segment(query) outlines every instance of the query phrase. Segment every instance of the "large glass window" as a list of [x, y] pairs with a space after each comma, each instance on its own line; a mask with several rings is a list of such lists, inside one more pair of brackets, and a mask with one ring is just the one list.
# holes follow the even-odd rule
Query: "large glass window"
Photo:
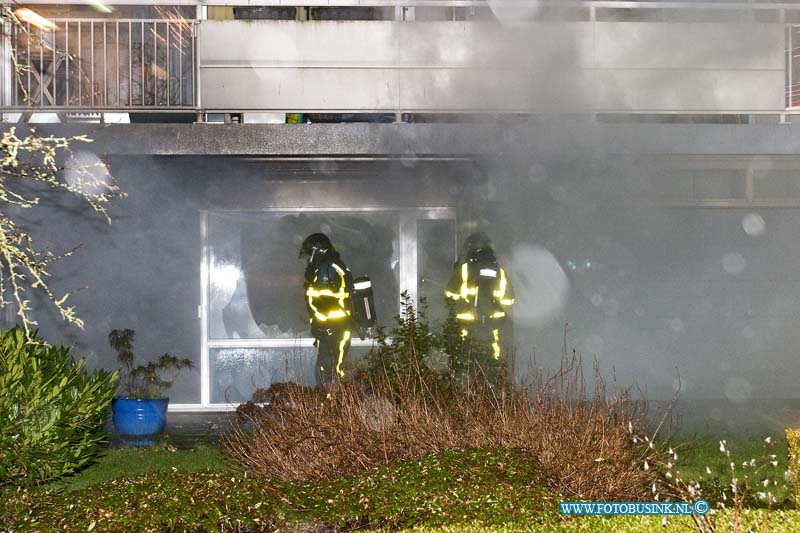
[[444, 295], [444, 291], [451, 275], [456, 257], [456, 233], [455, 220], [449, 219], [418, 220], [417, 231], [417, 283], [418, 297], [426, 300], [428, 317], [435, 321], [442, 321], [446, 316], [447, 310]]
[[[205, 299], [203, 303], [205, 360], [203, 404], [228, 404], [246, 401], [255, 389], [267, 387], [273, 382], [290, 381], [311, 385], [315, 384], [313, 365], [316, 351], [312, 345], [303, 295], [305, 261], [298, 258], [300, 243], [311, 233], [322, 232], [328, 235], [355, 277], [366, 274], [372, 279], [379, 321], [387, 325], [398, 311], [400, 291], [407, 290], [415, 299], [419, 293], [438, 305], [436, 295], [449, 274], [455, 255], [453, 211], [448, 208], [405, 209], [317, 210], [216, 211], [207, 213], [204, 222], [206, 265], [204, 275]], [[370, 348], [371, 341], [354, 339], [351, 360], [361, 356]], [[425, 254], [417, 254], [418, 244], [426, 249]]]
[[275, 212], [213, 213], [208, 218], [209, 263], [209, 339], [267, 339], [308, 337], [308, 320], [302, 293], [305, 262], [297, 257], [302, 240], [311, 233], [322, 232], [328, 235], [355, 277], [368, 274], [373, 281], [379, 317], [391, 316], [396, 314], [399, 277], [399, 252], [398, 215], [394, 212], [336, 212], [317, 214]]

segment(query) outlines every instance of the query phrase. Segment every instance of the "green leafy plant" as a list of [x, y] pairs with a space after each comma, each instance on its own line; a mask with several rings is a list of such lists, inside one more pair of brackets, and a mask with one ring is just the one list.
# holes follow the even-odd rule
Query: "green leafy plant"
[[102, 425], [107, 415], [107, 408], [114, 395], [117, 375], [99, 369], [87, 374], [84, 359], [73, 360], [70, 348], [59, 346], [48, 346], [36, 338], [36, 331], [29, 337], [22, 328], [14, 328], [0, 333], [0, 485], [10, 483], [21, 485], [37, 483], [60, 477], [78, 470], [94, 457], [103, 438]]
[[401, 294], [401, 313], [394, 317], [394, 327], [390, 329], [381, 326], [377, 326], [376, 345], [356, 366], [355, 381], [363, 386], [393, 390], [396, 397], [398, 392], [435, 392], [441, 396], [451, 396], [455, 390], [467, 387], [467, 381], [484, 384], [501, 383], [505, 380], [505, 368], [501, 363], [499, 370], [500, 374], [492, 374], [480, 356], [491, 351], [491, 347], [483, 342], [462, 335], [462, 325], [458, 322], [452, 302], [448, 302], [449, 313], [446, 320], [438, 327], [431, 326], [426, 315], [426, 301], [421, 297], [419, 307], [415, 306], [407, 291]]
[[[186, 358], [180, 359], [166, 352], [156, 360], [143, 365], [134, 366], [134, 357], [133, 347], [135, 331], [130, 329], [114, 329], [109, 334], [109, 344], [116, 350], [118, 359], [124, 366], [124, 377], [121, 384], [130, 399], [147, 399], [162, 398], [164, 389], [169, 388], [177, 375], [183, 369], [191, 369], [193, 365], [192, 361]], [[169, 379], [163, 379], [162, 373], [171, 372]]]
[[415, 308], [413, 301], [407, 292], [402, 292], [401, 297], [401, 313], [394, 317], [395, 326], [390, 331], [379, 325], [377, 328], [376, 347], [371, 350], [357, 368], [355, 376], [356, 382], [379, 388], [388, 388], [397, 395], [400, 391], [413, 393], [433, 389], [443, 392], [449, 390], [453, 383], [451, 369], [448, 361], [451, 357], [446, 350], [462, 347], [450, 321], [446, 322], [444, 336], [432, 330], [426, 319], [426, 301], [421, 299], [419, 309]]

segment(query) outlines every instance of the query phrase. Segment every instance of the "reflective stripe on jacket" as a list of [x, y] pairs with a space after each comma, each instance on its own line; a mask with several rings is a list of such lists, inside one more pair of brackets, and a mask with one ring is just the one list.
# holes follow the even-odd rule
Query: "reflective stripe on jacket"
[[514, 304], [514, 298], [513, 289], [504, 269], [495, 264], [482, 264], [477, 262], [468, 261], [457, 264], [445, 291], [446, 297], [454, 301], [457, 320], [468, 322], [485, 318], [493, 318], [497, 319], [505, 317], [507, 308]]
[[316, 267], [312, 281], [306, 284], [306, 303], [309, 314], [311, 320], [319, 322], [337, 321], [350, 316], [351, 312], [350, 296], [352, 292], [352, 276], [345, 265], [335, 261], [325, 261]]

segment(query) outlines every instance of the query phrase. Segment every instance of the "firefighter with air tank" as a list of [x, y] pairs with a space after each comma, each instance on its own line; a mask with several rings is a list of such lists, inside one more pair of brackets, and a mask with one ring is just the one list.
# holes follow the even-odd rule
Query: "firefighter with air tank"
[[375, 324], [375, 310], [370, 279], [365, 276], [355, 279], [327, 236], [321, 233], [315, 233], [306, 237], [301, 246], [299, 257], [309, 256], [305, 272], [305, 301], [311, 325], [311, 332], [318, 350], [316, 369], [320, 386], [329, 386], [345, 376], [343, 365], [346, 358], [354, 330], [363, 340], [365, 331]]
[[[473, 357], [487, 377], [493, 381], [497, 381], [503, 364], [504, 338], [510, 328], [508, 313], [514, 302], [513, 290], [505, 271], [498, 263], [491, 241], [485, 233], [479, 232], [470, 235], [465, 242], [463, 259], [456, 263], [453, 274], [446, 288], [445, 295], [452, 302], [456, 320], [460, 326], [463, 339], [467, 342]], [[459, 364], [469, 364], [463, 361]]]

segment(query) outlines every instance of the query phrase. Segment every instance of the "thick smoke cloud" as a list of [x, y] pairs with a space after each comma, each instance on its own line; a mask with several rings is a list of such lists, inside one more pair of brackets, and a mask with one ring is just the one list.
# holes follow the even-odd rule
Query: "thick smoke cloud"
[[[618, 383], [638, 382], [652, 399], [668, 398], [680, 387], [684, 398], [720, 399], [716, 418], [724, 417], [725, 406], [745, 404], [759, 398], [795, 398], [800, 371], [795, 356], [800, 341], [795, 324], [800, 315], [800, 247], [795, 246], [800, 214], [794, 209], [667, 207], [662, 192], [685, 177], [668, 158], [632, 153], [621, 155], [613, 137], [606, 137], [596, 123], [573, 115], [585, 112], [597, 89], [616, 94], [618, 102], [628, 103], [626, 85], [570, 87], [559, 93], [553, 80], [568, 79], [587, 63], [582, 41], [561, 38], [553, 48], [532, 48], [530, 38], [514, 27], [490, 30], [496, 46], [448, 50], [445, 37], [431, 52], [433, 58], [509, 67], [534, 64], [538, 67], [506, 79], [481, 71], [473, 97], [485, 103], [521, 96], [559, 113], [529, 120], [529, 138], [518, 127], [494, 140], [495, 153], [476, 155], [474, 164], [435, 170], [406, 153], [399, 173], [374, 174], [325, 160], [312, 169], [277, 175], [258, 164], [244, 165], [230, 160], [118, 158], [107, 163], [130, 197], [114, 207], [112, 227], [86, 215], [86, 206], [66, 204], [69, 213], [33, 221], [52, 233], [40, 235], [40, 244], [84, 242], [76, 257], [58, 266], [59, 288], [87, 287], [75, 296], [78, 307], [91, 315], [87, 332], [65, 332], [52, 317], [40, 316], [44, 330], [59, 331], [103, 366], [115, 367], [104, 338], [111, 327], [135, 327], [138, 332], [137, 350], [145, 354], [167, 351], [198, 357], [200, 328], [193, 311], [200, 302], [199, 263], [202, 247], [198, 214], [207, 209], [239, 209], [322, 204], [352, 205], [453, 206], [458, 210], [460, 239], [477, 227], [489, 232], [517, 287], [519, 302], [515, 313], [518, 368], [525, 369], [528, 362], [554, 369], [560, 361], [566, 323], [568, 344], [586, 357], [597, 356], [605, 372], [616, 372]], [[713, 165], [732, 166], [734, 159], [708, 154], [692, 174], [697, 193], [707, 184], [710, 198], [721, 181]], [[183, 375], [174, 390], [179, 402], [199, 401], [199, 374]], [[653, 77], [652, 92], [685, 98], [685, 87]], [[742, 46], [751, 65], [772, 61], [772, 48]], [[438, 87], [442, 98], [459, 89], [460, 80], [444, 77]], [[642, 127], [643, 135], [658, 139], [661, 126]], [[729, 92], [723, 87], [702, 97], [726, 99]], [[660, 57], [660, 61], [684, 61], [690, 50], [681, 57]], [[734, 158], [742, 171], [749, 165], [741, 156]], [[770, 183], [772, 170], [766, 168], [762, 183]], [[413, 125], [403, 125], [405, 134], [414, 137]], [[599, 132], [587, 144], [586, 130]], [[739, 146], [740, 154], [748, 154], [749, 146]]]
[[[683, 399], [711, 398], [738, 405], [760, 398], [794, 397], [795, 368], [793, 350], [797, 341], [791, 319], [800, 309], [796, 303], [797, 259], [792, 232], [785, 231], [797, 215], [792, 209], [705, 209], [698, 207], [668, 207], [663, 192], [684, 179], [675, 160], [634, 153], [620, 155], [613, 139], [599, 136], [590, 143], [576, 141], [581, 129], [594, 130], [594, 121], [574, 118], [597, 104], [597, 91], [617, 94], [610, 101], [622, 111], [648, 108], [636, 95], [651, 94], [657, 107], [666, 102], [675, 109], [694, 109], [684, 103], [694, 98], [710, 110], [730, 99], [731, 92], [722, 85], [707, 93], [694, 95], [697, 87], [653, 71], [645, 78], [627, 80], [633, 85], [595, 86], [565, 85], [567, 98], [553, 100], [552, 115], [532, 119], [530, 140], [516, 136], [498, 141], [496, 157], [482, 160], [486, 184], [467, 192], [477, 197], [466, 202], [464, 234], [476, 225], [490, 232], [523, 291], [515, 318], [518, 368], [525, 368], [527, 359], [549, 369], [559, 365], [565, 333], [570, 347], [587, 357], [597, 357], [607, 377], [612, 373], [623, 386], [637, 381], [652, 399], [669, 399], [679, 388]], [[682, 25], [658, 25], [658, 35], [640, 35], [642, 47], [614, 48], [613, 39], [593, 50], [577, 39], [570, 46], [559, 40], [552, 48], [519, 47], [520, 55], [502, 53], [498, 63], [519, 61], [520, 68], [531, 68], [530, 85], [490, 87], [482, 97], [490, 101], [522, 91], [548, 102], [539, 80], [574, 80], [585, 66], [614, 65], [615, 57], [600, 52], [625, 52], [625, 61], [641, 68], [670, 67], [728, 68], [734, 60], [750, 66], [783, 64], [767, 26], [750, 23], [742, 27], [748, 38], [738, 43], [743, 53], [731, 55], [709, 43], [701, 51], [691, 45], [695, 31]], [[731, 198], [736, 191], [719, 191], [718, 170], [732, 163], [710, 153], [693, 174], [696, 195], [707, 182], [710, 197]], [[656, 55], [646, 52], [659, 35], [677, 46], [662, 46]], [[543, 268], [540, 257], [553, 257], [559, 268]], [[559, 141], [537, 146], [544, 130]], [[654, 124], [642, 134], [657, 137], [660, 125]], [[509, 35], [519, 30], [517, 24], [508, 24]], [[507, 52], [511, 38], [497, 46]], [[518, 260], [534, 249], [538, 255]], [[621, 34], [630, 39], [631, 25]], [[743, 185], [746, 162], [740, 166]], [[731, 31], [723, 27], [711, 28], [716, 32]]]

